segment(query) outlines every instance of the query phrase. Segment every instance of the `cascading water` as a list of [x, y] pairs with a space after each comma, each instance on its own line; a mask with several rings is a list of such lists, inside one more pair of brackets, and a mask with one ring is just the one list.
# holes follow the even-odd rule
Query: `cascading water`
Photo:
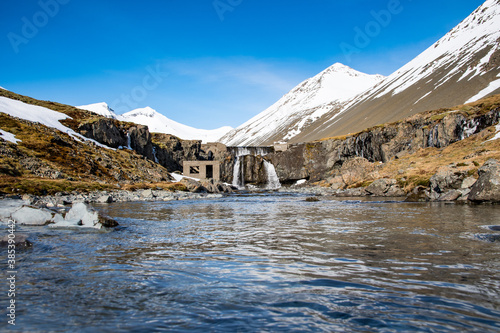
[[280, 182], [273, 164], [265, 160], [264, 161], [264, 167], [266, 171], [267, 175], [267, 180], [266, 189], [273, 190], [279, 189], [281, 186]]
[[238, 188], [239, 189], [243, 189], [245, 188], [244, 179], [244, 175], [242, 171], [243, 168], [240, 166], [242, 166], [241, 159], [243, 156], [236, 156], [235, 165], [234, 164], [233, 175], [233, 180], [232, 185]]
[[157, 157], [157, 155], [156, 146], [153, 146], [153, 150], [152, 150], [155, 163], [159, 163], [159, 161]]
[[131, 138], [130, 133], [127, 133], [127, 149], [132, 150], [131, 143]]
[[[244, 173], [245, 163], [242, 163], [243, 158], [248, 155], [257, 155], [264, 156], [269, 153], [269, 149], [265, 147], [234, 147], [235, 151], [234, 152], [236, 158], [233, 171], [233, 180], [232, 185], [240, 189], [245, 189], [245, 177]], [[279, 189], [281, 186], [280, 182], [273, 164], [268, 161], [264, 160], [264, 167], [267, 177], [266, 189], [274, 190], [275, 189]]]

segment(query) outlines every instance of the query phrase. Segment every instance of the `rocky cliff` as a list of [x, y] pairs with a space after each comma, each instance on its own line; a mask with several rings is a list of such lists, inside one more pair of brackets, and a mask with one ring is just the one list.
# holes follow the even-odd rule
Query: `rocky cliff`
[[[314, 182], [325, 180], [342, 183], [341, 187], [350, 186], [356, 182], [378, 178], [373, 173], [380, 169], [380, 165], [415, 153], [423, 149], [441, 149], [479, 133], [498, 123], [500, 118], [500, 97], [496, 96], [473, 104], [469, 104], [450, 109], [443, 109], [417, 114], [398, 122], [377, 126], [355, 134], [306, 143], [293, 145], [286, 152], [279, 152], [266, 156], [275, 166], [278, 176], [282, 182], [291, 182], [301, 179], [307, 179]], [[350, 179], [348, 173], [357, 170], [366, 174]]]

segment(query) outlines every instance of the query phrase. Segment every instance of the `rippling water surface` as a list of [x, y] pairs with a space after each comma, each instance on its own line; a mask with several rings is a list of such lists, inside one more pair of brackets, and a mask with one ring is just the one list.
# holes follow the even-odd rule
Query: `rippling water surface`
[[[97, 208], [118, 220], [122, 228], [112, 232], [30, 229], [35, 245], [33, 249], [18, 254], [17, 330], [24, 331], [148, 332], [155, 331], [243, 332], [270, 331], [372, 332], [500, 332], [500, 252], [499, 233], [487, 227], [500, 224], [500, 206], [481, 206], [365, 201], [341, 201], [324, 197], [318, 202], [306, 202], [304, 196], [281, 194], [231, 196], [217, 200], [146, 203], [119, 203]], [[0, 329], [6, 328], [6, 320], [2, 320]]]

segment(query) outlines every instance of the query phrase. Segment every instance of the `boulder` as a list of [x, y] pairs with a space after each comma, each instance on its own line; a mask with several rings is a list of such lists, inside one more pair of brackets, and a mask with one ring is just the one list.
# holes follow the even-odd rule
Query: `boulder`
[[226, 185], [219, 181], [213, 180], [215, 179], [209, 179], [211, 180], [206, 180], [201, 182], [201, 185], [205, 188], [207, 192], [212, 193], [229, 193], [233, 192], [232, 188], [231, 187]]
[[40, 226], [48, 224], [52, 220], [53, 214], [49, 210], [34, 208], [25, 206], [15, 211], [12, 215], [12, 219], [16, 221], [19, 224], [23, 225]]
[[155, 197], [155, 195], [153, 193], [152, 189], [147, 189], [142, 191], [141, 196], [144, 198], [151, 199]]
[[466, 178], [462, 181], [461, 189], [466, 189], [470, 188], [476, 183], [477, 179], [471, 176]]
[[93, 228], [100, 229], [103, 227], [114, 227], [118, 225], [118, 223], [110, 218], [98, 215], [99, 213], [84, 203], [75, 203], [62, 220], [60, 216], [56, 215], [53, 220], [54, 224], [50, 227], [72, 227]]
[[21, 200], [9, 199], [5, 199], [0, 201], [0, 220], [7, 222], [11, 217], [12, 213], [21, 208], [24, 204], [25, 206], [25, 202]]
[[112, 196], [108, 195], [103, 195], [99, 197], [96, 201], [98, 203], [112, 203], [114, 199], [113, 198]]
[[362, 197], [367, 195], [367, 193], [365, 189], [363, 188], [351, 188], [353, 189], [348, 189], [338, 192], [336, 195], [340, 197]]
[[447, 192], [442, 194], [438, 199], [440, 201], [454, 201], [458, 199], [458, 198], [462, 196], [462, 192], [458, 190], [451, 190]]
[[429, 196], [428, 195], [429, 193], [427, 188], [423, 186], [418, 186], [414, 188], [412, 192], [408, 194], [405, 200], [407, 202], [425, 202], [430, 200]]
[[348, 186], [366, 180], [369, 176], [375, 169], [375, 165], [364, 158], [360, 157], [356, 157], [349, 160], [342, 164], [340, 171], [343, 182]]
[[479, 203], [484, 202], [500, 203], [500, 162], [494, 159], [490, 159], [478, 170], [479, 177], [476, 183], [472, 187], [468, 197], [470, 201]]
[[[32, 244], [28, 239], [28, 235], [24, 234], [16, 233], [13, 239], [14, 239], [14, 243], [16, 247], [16, 249], [23, 248], [28, 248], [32, 246]], [[9, 244], [9, 235], [6, 235], [1, 238], [0, 239], [0, 247], [7, 247]]]
[[447, 167], [443, 168], [440, 168], [437, 173], [432, 176], [430, 180], [431, 184], [431, 189], [433, 192], [442, 193], [446, 192], [451, 189], [461, 189], [463, 181], [466, 175], [466, 172], [460, 171], [456, 171], [454, 172]]
[[400, 188], [395, 179], [377, 179], [365, 189], [368, 193], [374, 196], [402, 196], [406, 193]]
[[196, 193], [204, 192], [205, 190], [203, 186], [198, 181], [188, 178], [184, 178], [179, 182], [182, 184], [186, 187], [189, 192]]

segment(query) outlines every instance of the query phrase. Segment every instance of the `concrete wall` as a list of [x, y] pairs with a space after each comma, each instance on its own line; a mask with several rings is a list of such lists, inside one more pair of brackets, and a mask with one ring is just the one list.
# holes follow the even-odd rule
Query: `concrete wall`
[[220, 161], [183, 161], [183, 175], [189, 177], [197, 178], [202, 179], [209, 179], [220, 180], [221, 176], [220, 167]]

